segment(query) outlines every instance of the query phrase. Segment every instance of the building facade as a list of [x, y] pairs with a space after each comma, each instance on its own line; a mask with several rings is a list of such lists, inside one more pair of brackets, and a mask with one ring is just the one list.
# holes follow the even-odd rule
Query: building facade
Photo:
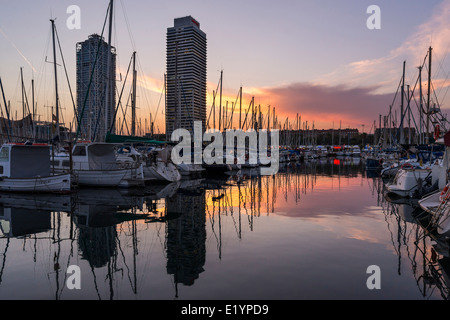
[[[111, 47], [110, 55], [108, 55], [109, 49], [108, 43], [99, 35], [95, 34], [89, 36], [87, 40], [76, 44], [76, 52], [77, 113], [79, 126], [78, 131], [78, 137], [93, 141], [104, 141], [107, 132], [115, 133], [114, 116], [116, 100], [116, 55], [115, 48]], [[108, 61], [109, 56], [112, 58]]]
[[202, 121], [204, 132], [206, 127], [206, 106], [207, 84], [207, 42], [206, 35], [200, 28], [200, 23], [190, 16], [174, 19], [174, 26], [167, 29], [166, 76], [166, 138], [170, 139], [172, 133], [175, 129], [182, 128], [193, 132], [194, 121]]

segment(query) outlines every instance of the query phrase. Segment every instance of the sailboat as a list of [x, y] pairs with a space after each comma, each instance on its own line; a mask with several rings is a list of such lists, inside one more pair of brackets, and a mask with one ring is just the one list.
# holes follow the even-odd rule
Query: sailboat
[[170, 159], [170, 148], [165, 146], [159, 147], [150, 147], [140, 152], [130, 145], [120, 147], [117, 153], [117, 159], [118, 163], [127, 163], [131, 164], [136, 163], [136, 164], [140, 163], [143, 167], [143, 173], [145, 181], [154, 180], [172, 182], [178, 181], [181, 179], [181, 175], [175, 164]]
[[147, 158], [146, 164], [144, 167], [144, 175], [147, 177], [152, 177], [160, 181], [164, 181], [173, 182], [181, 180], [181, 175], [176, 166], [170, 158], [170, 148], [166, 146], [167, 147], [158, 147], [150, 149]]
[[450, 132], [447, 132], [444, 137], [436, 142], [445, 144], [445, 152], [442, 160], [439, 165], [439, 189], [419, 200], [419, 204], [422, 209], [431, 215], [431, 225], [436, 227], [438, 233], [442, 234], [450, 231], [450, 208], [449, 204], [450, 196], [450, 183], [448, 182], [447, 175], [450, 163]]
[[435, 227], [437, 232], [441, 234], [447, 233], [450, 229], [450, 208], [449, 204], [450, 194], [450, 185], [447, 185], [442, 191], [438, 191], [431, 194], [419, 200], [419, 204], [422, 209], [431, 215], [430, 226]]
[[417, 168], [410, 166], [399, 169], [392, 183], [387, 183], [386, 187], [389, 193], [395, 194], [401, 197], [417, 197], [418, 193], [422, 194], [424, 188], [428, 187], [432, 187], [432, 185], [435, 181], [432, 180], [432, 170], [430, 167], [426, 168]]

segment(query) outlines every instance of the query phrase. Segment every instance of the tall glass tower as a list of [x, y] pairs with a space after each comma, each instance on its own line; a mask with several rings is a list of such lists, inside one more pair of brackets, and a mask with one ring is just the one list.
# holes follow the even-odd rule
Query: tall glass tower
[[170, 139], [172, 132], [176, 129], [181, 128], [189, 130], [192, 134], [194, 126], [194, 121], [202, 121], [204, 133], [206, 126], [207, 62], [207, 44], [206, 35], [200, 28], [200, 23], [190, 16], [174, 19], [174, 26], [167, 29], [166, 76], [166, 138]]
[[[89, 36], [87, 40], [76, 44], [76, 64], [77, 70], [76, 74], [77, 84], [77, 108], [78, 118], [80, 122], [79, 136], [92, 141], [104, 141], [107, 132], [111, 129], [112, 134], [115, 130], [113, 123], [116, 99], [116, 57], [115, 48], [111, 47], [110, 56], [108, 53], [108, 44], [100, 35], [94, 34]], [[109, 55], [111, 58], [108, 63]], [[110, 87], [106, 88], [109, 83]]]

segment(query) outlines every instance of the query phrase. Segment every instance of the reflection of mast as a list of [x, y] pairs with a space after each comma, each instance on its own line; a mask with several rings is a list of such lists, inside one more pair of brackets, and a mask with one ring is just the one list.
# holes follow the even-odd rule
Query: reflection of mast
[[[438, 266], [444, 259], [438, 260], [436, 251], [432, 246], [429, 251], [427, 244], [429, 239], [433, 239], [437, 245], [440, 241], [425, 230], [420, 231], [421, 226], [417, 217], [412, 214], [415, 207], [409, 204], [396, 204], [386, 201], [383, 207], [383, 211], [385, 215], [385, 219], [389, 226], [388, 218], [392, 218], [396, 219], [397, 233], [397, 247], [394, 241], [393, 233], [391, 230], [391, 236], [392, 244], [398, 256], [398, 272], [400, 275], [402, 256], [401, 258], [402, 249], [402, 245], [404, 246], [412, 265], [412, 271], [419, 289], [423, 297], [431, 295], [434, 291], [433, 287], [437, 288], [444, 299], [448, 300], [450, 291], [446, 282], [444, 272], [442, 265]], [[407, 231], [408, 224], [416, 228], [415, 233]], [[419, 277], [416, 277], [419, 264], [420, 260], [422, 269]], [[445, 243], [445, 254], [447, 254], [449, 249], [447, 240]], [[412, 255], [410, 251], [410, 244], [414, 244], [414, 250]], [[417, 259], [417, 253], [420, 253], [422, 260]], [[415, 235], [415, 239], [409, 239], [409, 235]]]
[[3, 260], [2, 265], [0, 271], [0, 285], [2, 281], [2, 278], [4, 270], [6, 263], [6, 254], [8, 250], [10, 242], [10, 237], [7, 237], [7, 240], [4, 253], [3, 254]]
[[[56, 281], [56, 285], [55, 300], [58, 300], [58, 293], [60, 285], [59, 284], [59, 272], [60, 268], [59, 263], [59, 259], [61, 251], [61, 247], [60, 245], [61, 241], [60, 236], [60, 229], [61, 225], [60, 212], [59, 214], [58, 212], [56, 222], [57, 220], [57, 226], [53, 228], [54, 232], [53, 237], [53, 242], [57, 242], [57, 250], [54, 255], [54, 268]], [[56, 237], [55, 234], [55, 229], [56, 231]]]

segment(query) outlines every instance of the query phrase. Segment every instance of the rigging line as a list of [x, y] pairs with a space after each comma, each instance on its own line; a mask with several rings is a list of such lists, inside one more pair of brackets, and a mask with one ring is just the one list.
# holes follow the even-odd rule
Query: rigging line
[[[447, 87], [446, 91], [443, 97], [442, 96], [442, 101], [444, 101], [447, 95], [450, 88], [450, 83]], [[450, 75], [450, 71], [447, 77], [448, 78]], [[445, 82], [447, 82], [447, 79], [446, 80]]]
[[[412, 114], [411, 105], [411, 101], [413, 97], [413, 94], [411, 94], [410, 98], [409, 96], [408, 107], [406, 109], [405, 114], [405, 118], [408, 111], [411, 113], [411, 117], [413, 121], [414, 125], [416, 131], [418, 131], [418, 126], [415, 119], [413, 112]], [[417, 104], [416, 100], [414, 98], [414, 100], [416, 103]], [[410, 126], [409, 124], [408, 126]]]
[[[150, 99], [148, 96], [146, 90], [144, 90], [142, 91], [146, 102], [148, 110], [150, 111], [150, 113], [151, 115], [150, 106], [155, 104], [153, 102], [150, 95]], [[137, 61], [136, 59], [138, 71], [145, 77], [145, 73], [144, 73], [142, 65], [140, 61], [140, 58], [141, 57], [137, 56]], [[157, 113], [156, 112], [155, 115], [155, 119], [157, 115]]]
[[235, 102], [232, 108], [231, 115], [229, 123], [229, 126], [226, 127], [232, 128], [233, 116], [236, 105], [240, 95], [240, 93], [239, 91], [235, 100]]
[[[129, 63], [126, 75], [124, 81], [119, 97], [118, 101], [117, 106], [115, 109], [114, 115], [112, 120], [111, 123], [111, 127], [109, 128], [109, 132], [111, 132], [113, 128], [116, 118], [118, 108], [121, 101], [122, 96], [125, 86], [131, 66], [131, 61], [132, 63], [133, 56], [132, 56]], [[116, 89], [117, 91], [117, 88]]]
[[45, 61], [46, 54], [49, 47], [49, 44], [51, 36], [51, 28], [48, 29], [48, 34], [45, 46], [46, 50], [43, 52], [41, 60], [41, 64], [37, 73], [38, 78], [36, 80], [37, 85], [35, 98], [36, 96], [35, 102], [36, 106], [38, 104], [37, 99], [38, 101], [40, 95], [42, 84], [44, 81], [42, 80], [44, 76], [44, 68], [47, 63]]
[[210, 128], [209, 123], [213, 109], [215, 102], [216, 92], [213, 92], [213, 107], [210, 108], [210, 111], [207, 122], [207, 128]]
[[[438, 69], [438, 73], [437, 71], [436, 76], [438, 76], [440, 70], [441, 72], [442, 70], [443, 75], [445, 75], [445, 72], [443, 67], [443, 63], [442, 63], [445, 59], [448, 53], [448, 49], [450, 46], [450, 41], [449, 44], [444, 52], [446, 52], [444, 58], [442, 59], [436, 58], [436, 54], [434, 51], [434, 60], [437, 60], [439, 68]], [[438, 93], [439, 96], [439, 94], [442, 89], [442, 87], [441, 87]], [[448, 76], [447, 77], [448, 79]]]
[[[213, 107], [211, 107], [210, 112], [210, 116], [211, 114], [214, 106], [215, 109], [215, 98], [219, 89], [220, 84], [221, 80], [220, 77], [217, 85], [215, 93], [213, 90]], [[209, 120], [208, 118], [208, 122], [207, 126], [210, 127], [209, 124]], [[213, 123], [215, 120], [216, 119], [213, 119]], [[214, 127], [213, 129], [215, 129]]]
[[125, 126], [127, 130], [127, 135], [130, 135], [130, 131], [127, 124], [126, 117], [126, 110], [128, 109], [129, 99], [130, 101], [130, 96], [129, 96], [126, 104], [125, 105], [125, 111], [124, 109], [121, 100], [120, 102], [120, 106], [122, 111], [123, 117], [122, 121], [121, 130], [123, 133], [123, 126], [125, 123]]
[[94, 135], [92, 139], [92, 134], [91, 132], [91, 137], [88, 137], [94, 141], [95, 141], [96, 137], [97, 130], [99, 126], [99, 122], [102, 114], [102, 110], [100, 107], [99, 111], [96, 121], [94, 129]]
[[[26, 107], [28, 111], [28, 115], [31, 115], [29, 104], [28, 98], [24, 86], [23, 77], [21, 81], [22, 83], [22, 89], [25, 100], [23, 102]], [[32, 120], [31, 122], [31, 127], [33, 133], [34, 131], [34, 125]], [[25, 118], [25, 114], [24, 113], [23, 118]], [[23, 119], [22, 120], [23, 122]]]
[[[77, 121], [78, 123], [75, 139], [76, 142], [78, 140], [78, 136], [80, 132], [81, 128], [81, 122], [86, 106], [89, 93], [93, 78], [95, 66], [96, 66], [101, 46], [101, 41], [98, 41], [98, 45], [96, 55], [93, 66], [92, 67], [92, 71], [90, 77], [90, 79], [86, 93], [81, 113]], [[106, 25], [108, 18], [108, 14], [111, 9], [111, 2], [108, 7], [108, 8], [103, 26], [101, 36], [102, 39]]]
[[58, 44], [60, 52], [61, 57], [63, 64], [66, 77], [72, 102], [74, 111], [74, 116], [77, 117], [78, 117], [75, 103], [71, 87], [68, 75], [64, 57], [63, 54], [60, 42], [59, 37], [56, 26], [55, 27], [55, 31]]
[[124, 16], [125, 21], [129, 35], [133, 50], [136, 51], [135, 48], [136, 50], [135, 42], [131, 32], [131, 30], [128, 17], [126, 11], [126, 9], [124, 5], [122, 0], [120, 0], [121, 5], [122, 9], [122, 12]]
[[[132, 33], [131, 30], [130, 24], [126, 10], [126, 8], [122, 0], [120, 1], [122, 9], [122, 12], [124, 16], [125, 22], [133, 50], [133, 51], [137, 51], [135, 41]], [[145, 91], [143, 91], [144, 95], [144, 97], [147, 103], [147, 107], [149, 110], [151, 115], [150, 107], [148, 106], [153, 105], [153, 101], [149, 101], [149, 99]], [[138, 56], [136, 61], [138, 66], [138, 68], [142, 75], [144, 75], [142, 64], [141, 64], [139, 56]], [[158, 111], [155, 114], [155, 119], [157, 118], [158, 112]], [[158, 110], [159, 110], [159, 104], [158, 106]]]
[[0, 77], [0, 90], [2, 94], [3, 102], [5, 106], [5, 111], [7, 115], [8, 122], [8, 126], [6, 123], [6, 119], [4, 117], [3, 112], [3, 108], [2, 110], [0, 106], [1, 113], [1, 117], [2, 115], [4, 125], [6, 129], [8, 140], [10, 143], [11, 141], [10, 135], [11, 125], [10, 118], [9, 114], [8, 107], [6, 104], [6, 99], [5, 97], [2, 82]]
[[[400, 79], [398, 87], [393, 99], [391, 106], [394, 106], [395, 101], [399, 92], [400, 86], [401, 88], [402, 80], [402, 76], [401, 79]], [[388, 115], [389, 116], [393, 115], [392, 114], [392, 109], [391, 107]]]
[[161, 90], [161, 93], [157, 108], [155, 115], [154, 121], [153, 121], [154, 123], [157, 118], [158, 116], [158, 113], [160, 106], [163, 94], [164, 94], [166, 90], [165, 85], [164, 83], [163, 90]]

